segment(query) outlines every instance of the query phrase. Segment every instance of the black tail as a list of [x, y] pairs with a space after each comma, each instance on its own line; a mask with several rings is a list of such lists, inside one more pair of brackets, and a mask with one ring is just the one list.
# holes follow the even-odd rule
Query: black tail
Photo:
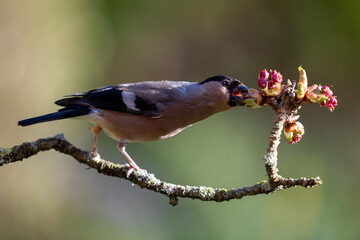
[[32, 118], [23, 120], [18, 122], [18, 125], [23, 126], [27, 126], [39, 123], [57, 120], [75, 117], [84, 115], [88, 114], [91, 110], [90, 108], [86, 106], [76, 105], [71, 105], [67, 107], [62, 109], [61, 109], [57, 112], [52, 113]]

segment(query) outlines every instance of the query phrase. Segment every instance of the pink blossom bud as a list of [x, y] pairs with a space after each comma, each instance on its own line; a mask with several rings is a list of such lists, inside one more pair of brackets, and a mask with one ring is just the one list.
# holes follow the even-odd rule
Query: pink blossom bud
[[276, 70], [273, 70], [272, 72], [271, 70], [270, 77], [274, 82], [281, 83], [283, 81], [282, 76], [279, 71], [278, 73]]
[[329, 111], [333, 111], [335, 107], [337, 104], [337, 99], [334, 97], [330, 96], [327, 102], [326, 103], [327, 107], [331, 110]]
[[266, 81], [269, 77], [269, 74], [266, 69], [264, 70], [263, 70], [260, 72], [259, 79], [262, 78], [266, 79]]
[[267, 79], [265, 78], [259, 78], [258, 83], [258, 84], [260, 88], [261, 89], [265, 89], [267, 85]]
[[322, 86], [321, 90], [325, 95], [329, 97], [333, 95], [333, 93], [330, 88], [331, 87], [326, 86]]
[[269, 81], [268, 84], [268, 89], [274, 89], [275, 87], [275, 82], [273, 81]]
[[290, 144], [293, 144], [299, 142], [305, 132], [304, 127], [300, 122], [292, 122], [294, 123], [289, 123], [285, 125], [284, 132], [286, 139]]

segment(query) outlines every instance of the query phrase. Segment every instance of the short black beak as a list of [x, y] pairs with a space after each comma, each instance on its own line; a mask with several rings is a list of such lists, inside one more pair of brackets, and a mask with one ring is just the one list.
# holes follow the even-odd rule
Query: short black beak
[[234, 90], [242, 92], [243, 93], [247, 93], [249, 89], [248, 87], [244, 85], [241, 85], [239, 86]]
[[237, 105], [239, 106], [243, 106], [245, 105], [244, 101], [246, 98], [249, 88], [240, 82], [240, 84], [236, 87], [233, 90], [233, 95], [231, 100]]

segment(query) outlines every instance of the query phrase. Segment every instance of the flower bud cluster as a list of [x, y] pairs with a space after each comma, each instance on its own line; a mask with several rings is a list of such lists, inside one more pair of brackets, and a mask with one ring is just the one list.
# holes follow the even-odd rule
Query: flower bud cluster
[[[280, 95], [283, 90], [287, 89], [287, 87], [291, 86], [291, 82], [288, 80], [287, 86], [282, 84], [283, 80], [283, 76], [275, 70], [270, 70], [270, 73], [265, 69], [260, 72], [258, 79], [258, 85], [262, 91], [258, 91], [255, 89], [249, 89], [248, 93], [243, 94], [241, 98], [243, 102], [248, 107], [255, 108], [259, 108], [267, 103], [269, 98], [276, 97]], [[308, 86], [308, 82], [306, 72], [301, 66], [298, 68], [299, 72], [299, 80], [297, 84], [296, 98], [295, 100], [300, 106], [302, 102], [317, 103], [321, 106], [326, 106], [332, 111], [334, 110], [338, 103], [336, 96], [333, 96], [333, 93], [329, 86], [325, 86], [317, 85]]]
[[281, 74], [275, 70], [270, 70], [270, 73], [263, 69], [259, 75], [258, 82], [258, 84], [260, 88], [265, 95], [266, 96], [271, 96], [269, 97], [278, 96], [281, 92], [282, 88], [282, 84], [283, 79]]
[[[266, 70], [261, 71], [258, 78], [258, 85], [262, 91], [258, 91], [255, 89], [249, 89], [247, 93], [243, 95], [243, 102], [247, 107], [258, 108], [273, 100], [272, 98], [279, 96], [283, 90], [288, 93], [285, 97], [285, 101], [290, 98], [290, 103], [299, 108], [303, 102], [313, 103], [317, 103], [321, 106], [327, 106], [332, 112], [338, 103], [338, 102], [329, 86], [313, 85], [309, 87], [306, 72], [301, 66], [297, 69], [299, 70], [299, 80], [297, 84], [298, 85], [294, 96], [294, 87], [290, 80], [288, 80], [287, 86], [282, 84], [283, 78], [281, 74], [275, 70], [270, 70], [270, 73]], [[301, 123], [296, 120], [300, 117], [291, 114], [286, 121], [284, 128], [284, 133], [287, 140], [291, 145], [300, 141], [305, 132], [304, 127]], [[292, 95], [296, 98], [291, 98]]]
[[308, 87], [306, 95], [306, 101], [309, 103], [319, 103], [320, 106], [326, 106], [331, 110], [329, 111], [333, 111], [335, 107], [338, 103], [336, 97], [337, 96], [333, 96], [333, 93], [329, 86], [323, 86], [315, 84], [309, 87]]

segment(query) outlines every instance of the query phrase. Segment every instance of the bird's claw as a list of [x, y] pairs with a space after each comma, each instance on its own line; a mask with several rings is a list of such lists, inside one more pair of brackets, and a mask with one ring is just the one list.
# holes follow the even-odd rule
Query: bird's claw
[[97, 151], [95, 152], [93, 152], [93, 151], [89, 153], [89, 158], [95, 161], [96, 161], [96, 162], [101, 160], [101, 158]]
[[131, 175], [134, 170], [140, 172], [142, 173], [140, 174], [146, 174], [147, 172], [147, 170], [139, 168], [138, 166], [134, 167], [135, 166], [130, 166], [129, 170], [128, 168], [126, 175], [128, 179], [130, 175]]

